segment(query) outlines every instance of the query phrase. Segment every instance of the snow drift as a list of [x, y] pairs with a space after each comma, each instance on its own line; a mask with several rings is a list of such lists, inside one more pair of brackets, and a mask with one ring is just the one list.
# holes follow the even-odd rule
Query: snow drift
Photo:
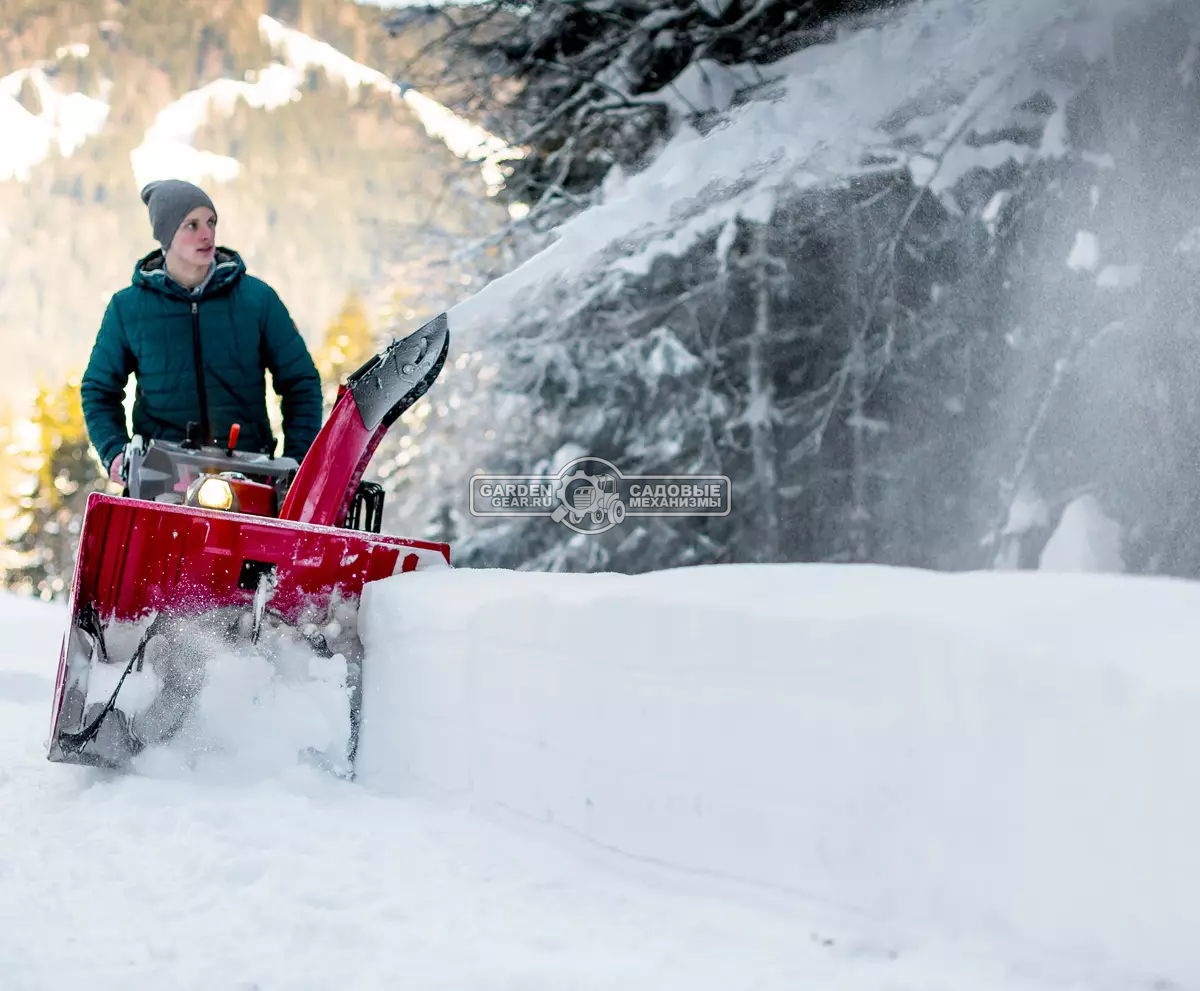
[[784, 565], [713, 567], [638, 576], [471, 572], [403, 576], [367, 587], [361, 627], [367, 651], [359, 780], [380, 792], [433, 790], [479, 807], [515, 813], [632, 858], [754, 889], [782, 891], [869, 916], [1048, 953], [1076, 972], [1200, 979], [1197, 949], [1200, 810], [1200, 672], [1195, 651], [1200, 589], [1190, 584], [1114, 577], [1007, 574], [948, 575], [878, 568]]
[[[1182, 582], [1041, 573], [942, 575], [877, 568], [791, 565], [699, 568], [634, 577], [473, 571], [419, 572], [369, 586], [362, 619], [368, 649], [359, 788], [297, 763], [287, 769], [162, 763], [126, 777], [48, 763], [43, 751], [63, 609], [0, 597], [8, 637], [0, 657], [0, 964], [6, 987], [328, 987], [352, 974], [354, 986], [635, 988], [1087, 988], [1192, 987], [1200, 976], [1195, 895], [1200, 675], [1193, 657], [1199, 588]], [[278, 698], [257, 714], [232, 692], [228, 718], [272, 734]]]

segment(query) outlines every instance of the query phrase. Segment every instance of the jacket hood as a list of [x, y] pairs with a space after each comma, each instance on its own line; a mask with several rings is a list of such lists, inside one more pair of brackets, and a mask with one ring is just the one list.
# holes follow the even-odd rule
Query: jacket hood
[[245, 264], [237, 252], [225, 247], [217, 246], [214, 255], [214, 269], [205, 287], [198, 293], [193, 293], [170, 278], [165, 270], [165, 254], [162, 248], [155, 249], [136, 263], [132, 277], [132, 285], [186, 301], [201, 300], [231, 288], [246, 272]]

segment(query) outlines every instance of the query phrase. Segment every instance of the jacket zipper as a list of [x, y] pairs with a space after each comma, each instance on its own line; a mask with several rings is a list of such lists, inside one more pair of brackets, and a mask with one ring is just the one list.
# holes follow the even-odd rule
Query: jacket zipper
[[198, 302], [194, 301], [191, 304], [193, 345], [196, 381], [199, 404], [200, 419], [203, 443], [208, 444], [212, 443], [211, 431], [205, 382], [198, 310]]

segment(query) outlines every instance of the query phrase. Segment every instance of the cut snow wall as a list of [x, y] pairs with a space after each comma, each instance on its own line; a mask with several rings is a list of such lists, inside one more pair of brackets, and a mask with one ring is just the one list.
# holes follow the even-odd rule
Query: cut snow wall
[[1200, 897], [1200, 586], [1117, 577], [1028, 574], [941, 575], [881, 568], [789, 565], [712, 567], [637, 576], [458, 571], [401, 576], [367, 587], [362, 617], [367, 656], [359, 772], [366, 786], [393, 791], [431, 786], [476, 805], [505, 807], [629, 854], [693, 872], [708, 872], [897, 920], [1058, 953], [1084, 967], [1114, 966], [1177, 980], [1200, 980]]

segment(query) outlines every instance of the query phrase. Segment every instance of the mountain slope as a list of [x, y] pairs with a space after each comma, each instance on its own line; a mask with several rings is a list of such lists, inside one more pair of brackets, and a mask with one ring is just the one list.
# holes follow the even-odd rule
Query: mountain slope
[[429, 131], [399, 93], [362, 85], [280, 46], [280, 31], [308, 27], [372, 70], [403, 62], [415, 39], [388, 40], [374, 9], [333, 2], [217, 4], [94, 3], [74, 0], [50, 8], [29, 2], [0, 4], [0, 127], [6, 149], [0, 155], [0, 328], [13, 344], [3, 375], [7, 386], [25, 382], [35, 370], [59, 377], [84, 364], [108, 295], [127, 284], [135, 259], [154, 247], [138, 189], [148, 178], [167, 174], [193, 178], [210, 188], [221, 217], [220, 241], [242, 252], [252, 270], [276, 285], [311, 341], [340, 307], [350, 289], [394, 278], [413, 283], [436, 282], [425, 261], [443, 248], [422, 241], [422, 228], [432, 220], [453, 233], [478, 214], [498, 209], [484, 202], [485, 183]]

